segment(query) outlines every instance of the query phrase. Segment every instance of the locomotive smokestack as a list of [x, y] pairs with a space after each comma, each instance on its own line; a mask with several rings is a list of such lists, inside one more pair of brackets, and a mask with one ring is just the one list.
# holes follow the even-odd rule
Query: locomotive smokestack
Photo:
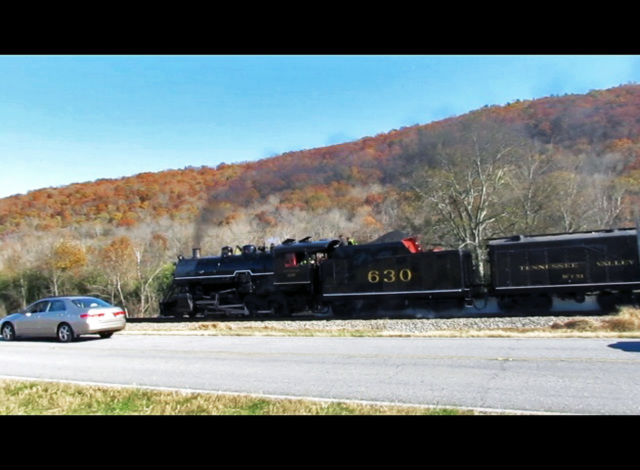
[[195, 258], [200, 258], [200, 248], [193, 248], [192, 251], [192, 257]]

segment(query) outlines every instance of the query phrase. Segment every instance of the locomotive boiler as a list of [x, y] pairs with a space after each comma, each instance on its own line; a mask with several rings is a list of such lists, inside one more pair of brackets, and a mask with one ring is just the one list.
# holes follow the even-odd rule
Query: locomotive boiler
[[251, 301], [255, 298], [268, 298], [274, 295], [273, 280], [274, 253], [257, 250], [254, 245], [244, 245], [240, 254], [233, 254], [232, 247], [224, 247], [220, 256], [200, 257], [200, 249], [194, 248], [192, 258], [179, 257], [173, 276], [173, 280], [160, 304], [160, 311], [162, 316], [195, 316], [199, 314], [228, 313], [245, 314], [248, 308], [259, 308], [263, 305], [254, 305]]
[[179, 258], [174, 273], [173, 280], [160, 306], [161, 316], [189, 316], [219, 314], [251, 316], [261, 314], [286, 316], [298, 311], [326, 309], [326, 305], [321, 305], [320, 264], [341, 242], [336, 239], [313, 241], [306, 238], [299, 241], [290, 239], [268, 250], [258, 249], [253, 245], [245, 245], [240, 254], [233, 254], [230, 247], [223, 248], [221, 256], [201, 257], [198, 249], [194, 249], [192, 258]]

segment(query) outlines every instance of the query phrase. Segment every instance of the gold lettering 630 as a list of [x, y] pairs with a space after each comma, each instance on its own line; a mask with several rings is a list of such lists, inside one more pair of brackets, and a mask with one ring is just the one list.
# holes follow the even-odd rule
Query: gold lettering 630
[[381, 282], [390, 283], [401, 281], [402, 282], [409, 282], [412, 277], [412, 273], [410, 269], [406, 268], [397, 271], [393, 269], [387, 269], [382, 271], [376, 270], [370, 270], [367, 276], [369, 283], [377, 283]]

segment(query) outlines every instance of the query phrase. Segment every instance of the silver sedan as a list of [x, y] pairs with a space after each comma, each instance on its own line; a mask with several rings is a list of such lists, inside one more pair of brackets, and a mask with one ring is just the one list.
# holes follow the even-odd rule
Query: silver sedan
[[109, 338], [113, 333], [124, 329], [126, 325], [126, 311], [119, 307], [114, 306], [98, 298], [85, 296], [66, 296], [62, 297], [50, 297], [39, 300], [20, 312], [12, 314], [0, 319], [0, 331], [3, 339], [7, 341], [28, 337], [53, 337], [62, 342], [69, 342], [81, 335], [90, 334], [98, 334], [103, 338]]

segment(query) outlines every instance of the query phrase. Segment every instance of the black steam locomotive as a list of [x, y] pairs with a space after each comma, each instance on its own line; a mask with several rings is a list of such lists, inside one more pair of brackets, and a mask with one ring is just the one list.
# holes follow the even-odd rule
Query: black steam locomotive
[[464, 312], [465, 307], [495, 299], [500, 311], [509, 314], [545, 313], [551, 310], [555, 298], [581, 303], [593, 295], [602, 309], [607, 310], [619, 305], [636, 302], [640, 286], [639, 236], [636, 228], [588, 232], [511, 237], [487, 240], [488, 281], [479, 280], [479, 270], [468, 250], [423, 250], [415, 238], [402, 238], [357, 245], [344, 245], [339, 239], [287, 241], [268, 250], [246, 244], [239, 255], [226, 246], [219, 257], [201, 257], [197, 248], [190, 259], [181, 258], [176, 265], [173, 282], [161, 304], [161, 315], [170, 316], [226, 314], [239, 315], [287, 315], [297, 312], [331, 312], [337, 316], [428, 311], [436, 315], [453, 311]]

